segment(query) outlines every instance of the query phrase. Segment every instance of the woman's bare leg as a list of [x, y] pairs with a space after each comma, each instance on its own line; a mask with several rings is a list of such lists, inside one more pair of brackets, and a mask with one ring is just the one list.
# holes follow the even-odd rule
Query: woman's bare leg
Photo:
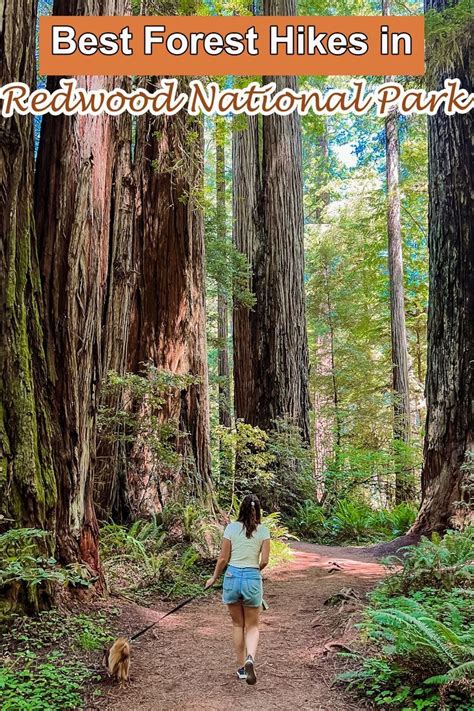
[[260, 607], [244, 607], [243, 609], [245, 625], [245, 640], [247, 655], [251, 656], [255, 659], [259, 638], [259, 623]]
[[242, 604], [239, 602], [227, 606], [232, 619], [233, 631], [233, 642], [236, 655], [237, 663], [239, 669], [244, 666], [245, 660], [245, 646], [244, 623], [244, 614]]

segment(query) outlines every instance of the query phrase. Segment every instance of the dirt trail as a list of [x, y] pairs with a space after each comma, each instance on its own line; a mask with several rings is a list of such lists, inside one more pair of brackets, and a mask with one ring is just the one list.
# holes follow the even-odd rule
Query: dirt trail
[[[335, 548], [296, 543], [292, 561], [265, 573], [265, 597], [271, 608], [262, 614], [261, 638], [257, 664], [258, 684], [253, 688], [234, 677], [235, 666], [231, 644], [231, 628], [226, 609], [220, 602], [218, 594], [192, 604], [167, 619], [132, 647], [132, 681], [123, 691], [106, 681], [102, 686], [102, 698], [88, 707], [119, 711], [211, 711], [234, 711], [251, 708], [261, 711], [298, 709], [312, 711], [356, 711], [362, 707], [341, 691], [330, 687], [337, 661], [333, 654], [325, 649], [325, 644], [334, 640], [349, 642], [354, 636], [353, 622], [360, 604], [348, 602], [343, 605], [324, 606], [324, 601], [344, 588], [352, 588], [361, 599], [382, 575], [383, 570], [369, 550], [353, 548]], [[129, 632], [157, 618], [165, 608], [160, 605], [161, 611], [132, 606], [122, 618], [128, 618]]]

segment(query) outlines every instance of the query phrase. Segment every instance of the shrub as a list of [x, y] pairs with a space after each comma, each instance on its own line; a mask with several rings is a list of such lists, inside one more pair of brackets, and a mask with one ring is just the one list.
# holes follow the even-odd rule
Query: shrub
[[444, 538], [434, 535], [431, 540], [424, 538], [419, 545], [405, 548], [405, 558], [391, 558], [386, 562], [392, 567], [396, 562], [401, 569], [394, 570], [374, 591], [361, 628], [370, 645], [364, 661], [358, 661], [358, 668], [341, 676], [363, 695], [369, 697], [379, 706], [408, 709], [449, 709], [453, 711], [466, 711], [472, 708], [469, 701], [474, 690], [474, 593], [472, 586], [474, 551], [473, 529], [462, 532], [448, 532]]
[[474, 527], [471, 526], [464, 531], [448, 531], [442, 539], [438, 534], [433, 534], [430, 540], [424, 536], [417, 546], [412, 546], [401, 549], [404, 553], [403, 561], [399, 556], [391, 556], [384, 562], [393, 567], [401, 566], [389, 579], [388, 583], [393, 593], [400, 592], [405, 594], [419, 589], [432, 586], [449, 590], [466, 582], [472, 581], [474, 572]]
[[369, 512], [367, 523], [368, 527], [377, 538], [382, 539], [388, 539], [395, 538], [404, 534], [412, 526], [417, 514], [417, 509], [414, 505], [407, 503], [400, 503], [392, 509], [380, 509]]
[[139, 452], [144, 450], [147, 455], [147, 474], [159, 492], [164, 482], [170, 486], [179, 472], [185, 471], [187, 463], [178, 452], [176, 445], [178, 438], [187, 436], [180, 431], [177, 420], [166, 416], [166, 405], [169, 396], [178, 393], [199, 380], [191, 375], [180, 375], [156, 368], [152, 363], [142, 363], [141, 372], [120, 374], [112, 370], [108, 373], [102, 387], [104, 403], [99, 411], [98, 426], [99, 441], [123, 444], [123, 452], [133, 463], [135, 467], [141, 467]]
[[[0, 570], [0, 591], [4, 592], [2, 606], [7, 616], [17, 606], [36, 611], [44, 605], [40, 600], [41, 595], [50, 585], [60, 585], [89, 586], [92, 581], [88, 572], [77, 565], [60, 566], [54, 557], [49, 554], [52, 548], [51, 534], [46, 530], [30, 528], [12, 528], [0, 535], [0, 559], [2, 563]], [[13, 595], [7, 594], [12, 588], [16, 589]]]
[[[373, 697], [378, 706], [388, 705], [392, 708], [401, 708], [397, 704], [403, 702], [403, 709], [429, 708], [436, 709], [441, 708], [440, 695], [446, 695], [448, 699], [444, 708], [456, 710], [469, 707], [464, 705], [474, 687], [471, 681], [474, 677], [474, 630], [472, 624], [460, 615], [453, 615], [449, 621], [443, 622], [438, 614], [434, 614], [428, 603], [419, 602], [411, 598], [399, 597], [392, 600], [389, 606], [368, 608], [362, 628], [369, 639], [379, 651], [378, 655], [365, 660], [359, 669], [341, 676], [365, 694]], [[379, 677], [380, 665], [384, 666], [385, 676], [382, 686]], [[448, 595], [444, 600], [445, 606], [450, 604]], [[454, 686], [459, 682], [459, 689]]]
[[386, 661], [382, 658], [369, 658], [362, 661], [357, 671], [350, 671], [339, 675], [339, 679], [346, 683], [361, 696], [370, 700], [377, 708], [382, 707], [392, 710], [399, 709], [405, 711], [472, 711], [472, 705], [469, 700], [469, 689], [461, 688], [457, 689], [453, 683], [450, 688], [439, 688], [428, 686], [409, 678], [392, 660]]
[[289, 521], [290, 528], [305, 538], [312, 540], [322, 540], [326, 532], [326, 514], [323, 508], [310, 499], [308, 499], [296, 507], [294, 514]]
[[[198, 593], [213, 567], [221, 546], [223, 527], [209, 512], [195, 503], [172, 502], [150, 520], [139, 520], [129, 527], [116, 524], [107, 524], [102, 527], [99, 539], [102, 559], [108, 587], [125, 592], [142, 601], [155, 593], [163, 593], [170, 597], [181, 597]], [[286, 540], [293, 537], [282, 521], [279, 513], [271, 513], [262, 517], [262, 522], [270, 529], [272, 537], [271, 565], [290, 559], [291, 552]], [[239, 506], [234, 498], [234, 513]]]
[[128, 529], [124, 526], [116, 524], [106, 524], [101, 528], [99, 540], [103, 567], [107, 583], [110, 588], [124, 590], [141, 588], [157, 580], [169, 564], [172, 553], [172, 549], [164, 547], [167, 536], [154, 517], [149, 521], [138, 520]]
[[343, 500], [338, 503], [333, 513], [328, 521], [328, 527], [335, 540], [347, 542], [358, 542], [370, 540], [373, 536], [370, 527], [371, 510], [366, 504], [358, 503], [348, 500]]
[[273, 421], [274, 428], [268, 432], [268, 451], [273, 459], [272, 468], [274, 474], [267, 486], [256, 492], [260, 497], [264, 508], [269, 509], [276, 509], [287, 515], [291, 514], [301, 500], [305, 500], [311, 497], [314, 491], [313, 469], [312, 454], [310, 448], [303, 442], [300, 430], [291, 419], [280, 418]]
[[389, 539], [405, 533], [412, 524], [416, 515], [416, 508], [408, 504], [401, 504], [391, 510], [384, 509], [372, 510], [366, 503], [350, 500], [343, 500], [337, 503], [333, 509], [326, 508], [309, 499], [305, 501], [297, 507], [294, 514], [289, 520], [290, 527], [300, 535], [310, 540], [328, 543], [336, 542], [353, 543], [363, 543]]
[[290, 420], [280, 419], [274, 421], [274, 428], [268, 432], [237, 420], [236, 427], [232, 429], [221, 427], [217, 428], [220, 447], [219, 454], [220, 465], [216, 488], [219, 493], [221, 504], [226, 508], [231, 506], [234, 495], [240, 496], [249, 492], [257, 494], [264, 509], [277, 510], [291, 516], [300, 501], [310, 497], [314, 489], [312, 473], [311, 451], [302, 441], [300, 431]]
[[127, 592], [143, 601], [143, 598], [160, 592], [172, 597], [194, 594], [200, 590], [211, 563], [217, 556], [222, 535], [222, 528], [207, 511], [196, 504], [173, 502], [164, 507], [163, 511], [148, 520], [138, 520], [130, 527], [114, 524], [107, 524], [102, 527], [100, 538], [101, 555], [107, 582], [110, 588]]
[[290, 538], [296, 540], [296, 537], [290, 533], [288, 529], [281, 521], [281, 516], [278, 512], [262, 515], [262, 524], [266, 526], [269, 530], [271, 535], [271, 554], [269, 564], [269, 568], [291, 559], [292, 554], [287, 542]]
[[185, 504], [174, 502], [164, 507], [162, 514], [163, 525], [171, 537], [178, 542], [183, 541], [192, 545], [203, 560], [212, 560], [216, 558], [220, 547], [220, 541], [222, 534], [222, 528], [208, 510], [194, 503]]
[[404, 663], [413, 665], [413, 669], [419, 670], [423, 669], [440, 672], [454, 669], [471, 661], [474, 665], [474, 629], [466, 630], [457, 622], [452, 621], [449, 626], [435, 617], [426, 609], [424, 604], [411, 598], [399, 597], [388, 607], [369, 609], [364, 627], [369, 637], [378, 641], [382, 640], [388, 644], [384, 646], [384, 651], [398, 658], [407, 660]]
[[[230, 508], [236, 495], [252, 491], [256, 493], [268, 489], [274, 476], [271, 466], [274, 462], [274, 457], [268, 450], [268, 434], [261, 429], [242, 422], [237, 421], [235, 427], [231, 429], [220, 426], [216, 429], [218, 433], [220, 445], [220, 468], [216, 488], [219, 493], [220, 501], [224, 508]], [[238, 467], [238, 476], [235, 474]]]
[[318, 484], [324, 491], [324, 503], [332, 509], [339, 500], [356, 500], [370, 491], [380, 506], [383, 501], [389, 501], [395, 492], [395, 480], [401, 476], [407, 489], [412, 490], [414, 486], [413, 472], [419, 468], [420, 462], [419, 445], [415, 442], [409, 445], [398, 440], [382, 443], [374, 449], [370, 446], [364, 446], [348, 442], [346, 438], [341, 446], [336, 447], [333, 458], [326, 463], [326, 470], [320, 474]]

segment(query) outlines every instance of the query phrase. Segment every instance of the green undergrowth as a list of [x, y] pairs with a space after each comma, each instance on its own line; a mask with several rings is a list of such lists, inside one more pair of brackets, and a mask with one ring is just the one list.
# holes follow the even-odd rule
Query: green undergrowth
[[[116, 524], [107, 524], [101, 527], [100, 540], [101, 558], [109, 589], [143, 604], [150, 602], [158, 595], [170, 599], [178, 599], [199, 593], [213, 570], [220, 548], [224, 526], [205, 510], [194, 504], [174, 504], [167, 505], [162, 512], [147, 520], [138, 520], [128, 527]], [[281, 521], [278, 512], [263, 516], [262, 522], [271, 530], [272, 540], [271, 566], [291, 558], [288, 540], [293, 537]]]
[[361, 625], [361, 635], [365, 642], [364, 659], [354, 655], [355, 669], [344, 674], [339, 678], [378, 707], [408, 711], [422, 710], [472, 711], [474, 684], [474, 527], [461, 532], [449, 531], [443, 539], [435, 535], [431, 539], [423, 538], [419, 544], [402, 550], [405, 556], [386, 560], [390, 573], [372, 594]]
[[84, 707], [84, 688], [88, 682], [100, 679], [99, 652], [112, 640], [111, 627], [120, 610], [116, 609], [106, 613], [97, 611], [72, 614], [58, 610], [42, 612], [36, 617], [13, 615], [1, 638], [0, 651], [2, 659], [0, 667], [0, 694], [2, 711], [48, 711], [52, 709], [78, 709]]
[[288, 521], [288, 526], [300, 536], [311, 541], [328, 544], [361, 544], [393, 539], [406, 533], [415, 519], [417, 510], [415, 506], [407, 503], [400, 504], [391, 509], [374, 509], [364, 502], [350, 499], [344, 499], [331, 506], [321, 506], [311, 500], [306, 500], [295, 509], [295, 513]]
[[12, 528], [0, 534], [0, 622], [7, 620], [18, 607], [28, 612], [36, 612], [40, 609], [42, 596], [52, 588], [61, 586], [88, 587], [92, 581], [89, 573], [79, 565], [61, 566], [51, 554], [52, 542], [50, 532], [34, 528]]

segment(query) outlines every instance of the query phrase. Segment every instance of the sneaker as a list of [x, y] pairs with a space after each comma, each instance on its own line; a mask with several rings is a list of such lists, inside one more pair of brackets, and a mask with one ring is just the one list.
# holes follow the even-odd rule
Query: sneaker
[[246, 680], [247, 678], [247, 674], [244, 667], [242, 667], [238, 669], [236, 673], [239, 680]]
[[249, 655], [246, 660], [244, 668], [246, 675], [246, 679], [247, 684], [253, 685], [257, 682], [254, 666], [254, 661], [251, 655]]

